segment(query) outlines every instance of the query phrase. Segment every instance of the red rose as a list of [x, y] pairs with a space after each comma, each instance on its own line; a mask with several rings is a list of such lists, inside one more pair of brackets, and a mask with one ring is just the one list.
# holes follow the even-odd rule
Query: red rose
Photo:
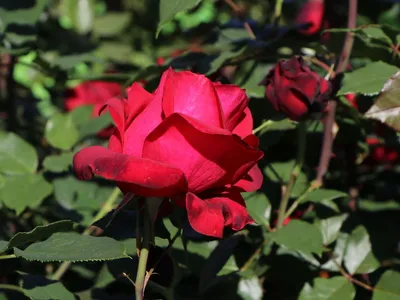
[[299, 11], [296, 20], [296, 25], [303, 25], [308, 24], [308, 27], [304, 29], [300, 29], [299, 32], [306, 35], [312, 35], [318, 32], [322, 26], [324, 13], [324, 0], [310, 0], [304, 4]]
[[[117, 83], [110, 82], [94, 81], [88, 81], [80, 84], [74, 88], [67, 91], [68, 95], [64, 102], [65, 108], [68, 112], [78, 107], [85, 105], [93, 105], [93, 111], [92, 116], [94, 117], [98, 116], [97, 112], [98, 112], [100, 108], [104, 106], [105, 102], [112, 97], [116, 96], [121, 94], [121, 85]], [[114, 131], [114, 127], [111, 126], [102, 130], [97, 135], [102, 138], [109, 138]]]
[[283, 113], [293, 120], [298, 121], [304, 118], [309, 114], [315, 112], [321, 112], [325, 110], [331, 90], [330, 83], [313, 71], [306, 65], [301, 57], [294, 57], [286, 61], [279, 61], [270, 71], [263, 82], [266, 86], [266, 96], [276, 110]]
[[240, 191], [256, 191], [262, 183], [262, 175], [256, 163], [264, 154], [258, 150], [258, 138], [252, 134], [253, 121], [245, 91], [236, 86], [210, 82], [205, 76], [186, 71], [175, 72], [170, 68], [163, 73], [159, 87], [151, 94], [135, 83], [128, 90], [126, 99], [111, 98], [106, 104], [117, 127], [109, 142], [108, 149], [98, 146], [93, 146], [82, 150], [74, 156], [74, 170], [80, 179], [90, 179], [95, 174], [116, 182], [124, 194], [130, 192], [140, 196], [169, 197], [175, 204], [186, 208], [190, 224], [196, 231], [209, 236], [222, 237], [224, 226], [238, 231], [252, 221], [246, 210]]

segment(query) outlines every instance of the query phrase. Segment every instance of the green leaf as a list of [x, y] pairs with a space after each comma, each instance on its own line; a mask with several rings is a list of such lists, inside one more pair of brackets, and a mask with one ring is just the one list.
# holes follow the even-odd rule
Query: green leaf
[[[264, 78], [269, 71], [273, 66], [274, 65], [268, 64], [258, 64], [255, 68], [247, 78], [246, 82], [244, 84], [240, 85], [243, 89], [245, 89], [248, 96], [252, 97], [263, 98], [265, 93], [265, 86], [261, 85], [260, 84], [260, 83]], [[248, 34], [247, 31], [246, 34]]]
[[44, 168], [52, 172], [58, 173], [61, 172], [67, 171], [69, 167], [72, 163], [72, 160], [74, 153], [65, 153], [58, 155], [54, 155], [48, 156], [44, 159], [43, 164]]
[[237, 235], [221, 241], [218, 244], [213, 250], [206, 261], [200, 273], [199, 287], [200, 293], [204, 293], [208, 289], [217, 281], [217, 274], [224, 275], [227, 274], [224, 272], [221, 274], [221, 269], [229, 263], [232, 268], [231, 272], [239, 270], [234, 259], [233, 254], [235, 248], [243, 236]]
[[128, 26], [131, 19], [131, 12], [109, 12], [101, 17], [96, 17], [94, 21], [93, 31], [95, 35], [106, 37], [112, 37], [119, 33]]
[[92, 105], [83, 105], [74, 109], [67, 114], [72, 118], [72, 122], [79, 128], [83, 124], [87, 122], [91, 119], [94, 106]]
[[271, 213], [271, 205], [268, 198], [265, 194], [256, 192], [250, 193], [244, 193], [243, 196], [245, 200], [247, 210], [256, 223], [263, 226], [263, 228], [268, 225]]
[[[291, 160], [286, 162], [274, 162], [269, 164], [264, 168], [264, 172], [266, 176], [272, 181], [278, 183], [282, 183], [286, 184], [289, 180], [295, 161]], [[305, 191], [309, 185], [307, 175], [302, 171], [297, 177], [296, 181], [293, 188], [291, 197], [297, 197], [301, 195]]]
[[[9, 249], [15, 247], [19, 247], [26, 244], [43, 239], [47, 238], [54, 233], [64, 231], [70, 231], [74, 228], [74, 223], [69, 220], [56, 221], [56, 222], [41, 226], [37, 226], [32, 230], [28, 232], [20, 232], [13, 236], [9, 242], [5, 242], [8, 244], [2, 249]], [[1, 245], [0, 248], [1, 250]]]
[[73, 121], [72, 116], [58, 113], [52, 116], [48, 121], [46, 125], [45, 132], [45, 136], [48, 141], [53, 147], [58, 148], [63, 150], [67, 150], [71, 149], [71, 147], [75, 145], [79, 138], [79, 133]]
[[348, 239], [344, 257], [344, 264], [346, 268], [350, 274], [363, 274], [372, 272], [379, 268], [380, 264], [373, 254], [371, 244], [367, 230], [362, 226], [358, 226], [351, 234]]
[[323, 239], [323, 243], [324, 245], [328, 245], [335, 241], [338, 238], [341, 226], [347, 218], [349, 214], [343, 214], [341, 215], [332, 217], [325, 219], [320, 220], [319, 225], [319, 226], [321, 230]]
[[306, 283], [301, 292], [298, 300], [335, 300], [354, 299], [356, 291], [352, 283], [344, 277], [334, 277], [329, 279], [321, 278], [316, 278], [312, 285]]
[[320, 231], [317, 226], [308, 223], [300, 220], [293, 220], [287, 225], [280, 229], [275, 232], [269, 234], [269, 237], [278, 244], [286, 247], [291, 250], [295, 250], [303, 252], [307, 254], [312, 253], [319, 255], [321, 255], [323, 248], [323, 240], [322, 235]]
[[67, 71], [73, 68], [77, 65], [81, 63], [104, 63], [104, 60], [96, 56], [92, 53], [83, 53], [81, 54], [77, 54], [65, 55], [59, 56], [53, 59], [49, 62], [51, 67], [55, 67], [65, 71]]
[[400, 273], [392, 270], [388, 270], [383, 274], [375, 287], [375, 289], [373, 295], [372, 300], [396, 300], [400, 299], [400, 284], [399, 286], [400, 278]]
[[85, 261], [96, 261], [111, 260], [128, 257], [125, 250], [125, 246], [121, 243], [109, 237], [96, 237], [83, 235], [73, 232], [59, 232], [54, 234], [48, 239], [42, 242], [35, 243], [29, 246], [24, 251], [14, 247], [14, 251], [17, 257], [21, 257], [25, 259], [45, 262], [58, 261], [68, 261], [72, 262]]
[[333, 250], [332, 256], [333, 258], [321, 266], [321, 268], [326, 270], [338, 272], [339, 270], [338, 265], [342, 265], [343, 260], [345, 252], [347, 245], [349, 234], [341, 232], [340, 232], [335, 244], [335, 248]]
[[210, 57], [206, 57], [200, 64], [199, 67], [199, 71], [200, 73], [204, 73], [206, 75], [210, 75], [214, 73], [224, 65], [224, 63], [231, 59], [232, 59], [241, 55], [247, 50], [247, 46], [244, 46], [236, 50], [223, 51], [218, 55]]
[[360, 93], [366, 95], [374, 95], [378, 94], [386, 82], [392, 75], [398, 71], [398, 69], [396, 66], [390, 65], [381, 61], [377, 61], [369, 64], [362, 68], [356, 70], [350, 73], [346, 73], [344, 78], [343, 87], [339, 90], [338, 95], [342, 95], [350, 93]]
[[375, 103], [371, 107], [364, 115], [368, 118], [375, 119], [380, 121], [391, 127], [397, 131], [400, 131], [400, 70], [388, 80], [384, 85]]
[[21, 276], [22, 278], [21, 286], [24, 290], [25, 295], [32, 299], [37, 300], [52, 300], [57, 299], [70, 300], [74, 300], [76, 299], [74, 295], [64, 287], [62, 283], [57, 281], [48, 279], [45, 276], [25, 274]]
[[157, 37], [164, 26], [170, 21], [174, 18], [177, 13], [186, 11], [198, 5], [201, 1], [202, 0], [160, 0], [159, 7], [159, 14], [160, 18], [159, 23], [157, 28], [156, 37]]
[[[30, 28], [39, 21], [40, 16], [50, 0], [37, 0], [25, 3], [23, 2], [13, 2], [13, 5], [8, 5], [8, 1], [2, 1], [0, 4], [0, 31], [2, 34], [0, 41], [0, 52], [22, 54], [30, 50], [33, 46], [32, 42], [36, 40], [36, 31]], [[18, 24], [19, 30], [14, 29], [17, 26], [10, 26]], [[10, 7], [15, 9], [9, 9]], [[25, 28], [31, 29], [26, 30]]]
[[6, 250], [7, 250], [9, 242], [8, 241], [0, 240], [0, 253], [5, 251]]
[[44, 199], [52, 193], [52, 185], [47, 182], [41, 175], [35, 174], [25, 174], [23, 175], [17, 175], [11, 176], [6, 178], [5, 185], [0, 191], [0, 198], [7, 207], [11, 209], [15, 210], [18, 215], [26, 209], [27, 207], [34, 208], [38, 207]]
[[399, 202], [395, 200], [383, 201], [375, 201], [363, 199], [359, 202], [359, 209], [373, 212], [389, 210], [400, 210], [400, 204]]
[[308, 202], [319, 203], [323, 201], [331, 201], [340, 198], [348, 197], [348, 194], [341, 191], [328, 189], [319, 189], [311, 192], [307, 195], [303, 202]]
[[262, 286], [258, 277], [253, 277], [251, 278], [244, 278], [239, 281], [237, 293], [244, 300], [259, 300], [263, 299], [263, 294], [264, 294]]
[[38, 164], [38, 157], [35, 148], [18, 136], [13, 133], [8, 133], [0, 132], [0, 171], [7, 174], [19, 174], [32, 173], [36, 171]]
[[84, 138], [88, 136], [96, 134], [101, 130], [112, 124], [112, 119], [110, 114], [109, 113], [105, 113], [101, 115], [101, 116], [90, 119], [79, 126], [79, 138]]

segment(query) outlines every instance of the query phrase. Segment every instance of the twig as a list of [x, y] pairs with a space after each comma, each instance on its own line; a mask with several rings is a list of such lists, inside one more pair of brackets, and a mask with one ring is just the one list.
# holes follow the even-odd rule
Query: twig
[[264, 129], [268, 128], [270, 126], [275, 122], [271, 120], [268, 120], [264, 122], [259, 126], [252, 131], [253, 134], [256, 134]]
[[[91, 224], [95, 223], [97, 221], [105, 216], [113, 207], [115, 203], [118, 198], [120, 192], [119, 188], [115, 188], [105, 203], [101, 208], [94, 218], [92, 220]], [[69, 262], [63, 262], [51, 277], [52, 279], [56, 280], [60, 280], [65, 273], [67, 271], [71, 264], [71, 262], [67, 261]], [[92, 228], [89, 226], [84, 230], [83, 235], [88, 235], [92, 232]]]
[[374, 291], [375, 288], [366, 284], [365, 283], [358, 280], [354, 278], [344, 270], [344, 268], [340, 265], [333, 259], [333, 263], [338, 267], [340, 273], [347, 279], [351, 282], [370, 291]]
[[277, 227], [278, 229], [282, 227], [284, 222], [287, 206], [294, 186], [297, 178], [301, 171], [303, 165], [305, 152], [306, 143], [307, 127], [307, 122], [300, 122], [298, 128], [297, 127], [298, 133], [298, 143], [297, 156], [295, 164], [292, 170], [288, 184], [285, 193], [283, 193], [283, 197], [281, 201], [278, 214]]
[[[323, 178], [328, 169], [331, 156], [332, 148], [334, 137], [332, 130], [334, 125], [335, 116], [337, 103], [336, 101], [331, 100], [329, 104], [327, 116], [325, 122], [324, 137], [320, 159], [317, 171], [316, 181], [318, 185], [322, 185]], [[350, 32], [347, 32], [339, 62], [336, 69], [336, 75], [345, 71], [347, 66], [353, 45], [354, 41], [354, 34]], [[350, 29], [356, 27], [357, 9], [357, 0], [349, 0], [348, 27]], [[331, 78], [333, 79], [333, 74]]]
[[4, 255], [0, 256], [0, 260], [11, 259], [16, 258], [16, 255], [14, 254], [10, 254], [8, 255]]
[[0, 284], [0, 290], [10, 290], [19, 292], [25, 295], [25, 293], [23, 289], [21, 287], [9, 284]]
[[282, 11], [282, 7], [284, 0], [276, 0], [274, 12], [273, 21], [274, 24], [277, 25], [279, 24], [279, 22], [281, 15]]
[[181, 231], [180, 227], [174, 236], [170, 241], [168, 245], [155, 263], [146, 275], [145, 282], [145, 287], [146, 285], [154, 271], [157, 267], [161, 261], [162, 259], [168, 252], [171, 248], [175, 242], [177, 238], [181, 236]]
[[299, 204], [301, 204], [308, 195], [313, 191], [319, 188], [320, 186], [315, 182], [313, 182], [306, 191], [295, 200], [290, 207], [286, 212], [284, 218], [285, 219], [289, 217], [295, 211]]
[[[225, 3], [233, 9], [236, 15], [240, 15], [241, 13], [241, 9], [231, 0], [223, 0]], [[253, 31], [248, 23], [249, 22], [244, 22], [244, 27], [246, 30], [251, 40], [256, 40], [256, 37]]]
[[259, 256], [264, 247], [267, 245], [268, 241], [268, 240], [265, 239], [261, 245], [260, 245], [246, 262], [240, 269], [240, 272], [243, 272], [247, 270], [258, 256]]

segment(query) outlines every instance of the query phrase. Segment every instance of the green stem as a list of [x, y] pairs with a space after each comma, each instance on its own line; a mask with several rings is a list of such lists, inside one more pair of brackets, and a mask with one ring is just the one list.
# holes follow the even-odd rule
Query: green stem
[[4, 255], [0, 256], [0, 260], [11, 259], [16, 258], [16, 255], [14, 254], [10, 254], [8, 255]]
[[282, 7], [284, 0], [276, 0], [274, 14], [274, 19], [273, 23], [277, 25], [281, 16], [282, 11]]
[[135, 286], [136, 300], [144, 300], [145, 282], [147, 263], [150, 248], [151, 232], [150, 216], [149, 214], [147, 202], [145, 200], [144, 223], [144, 229], [142, 247], [140, 253], [136, 279]]
[[10, 290], [19, 292], [23, 294], [25, 294], [24, 290], [21, 287], [13, 285], [7, 284], [0, 284], [0, 290]]
[[252, 133], [255, 134], [256, 134], [264, 129], [269, 127], [270, 126], [275, 122], [271, 120], [266, 120], [268, 121], [263, 122], [261, 125], [254, 129]]
[[[95, 223], [97, 221], [105, 216], [113, 207], [119, 196], [120, 192], [119, 188], [116, 187], [112, 192], [104, 204], [94, 218], [92, 219], [91, 224]], [[71, 264], [71, 262], [63, 262], [59, 267], [53, 274], [51, 277], [54, 280], [60, 280], [65, 273], [67, 271]], [[91, 227], [89, 226], [84, 230], [83, 235], [89, 235], [91, 232]]]
[[290, 207], [285, 214], [285, 215], [284, 219], [288, 218], [295, 210], [298, 206], [300, 204], [301, 204], [308, 195], [311, 192], [319, 188], [320, 186], [313, 184], [311, 184], [307, 190], [301, 195], [296, 199]]
[[303, 165], [306, 145], [307, 125], [305, 121], [299, 123], [298, 130], [298, 143], [297, 156], [296, 161], [291, 173], [289, 181], [287, 187], [280, 204], [279, 211], [278, 215], [277, 228], [282, 228], [284, 221], [289, 200], [295, 183], [297, 178], [301, 171]]

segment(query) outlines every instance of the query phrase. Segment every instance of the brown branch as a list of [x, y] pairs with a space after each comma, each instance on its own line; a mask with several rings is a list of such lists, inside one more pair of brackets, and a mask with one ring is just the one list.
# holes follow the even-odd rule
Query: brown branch
[[[323, 178], [328, 169], [332, 151], [332, 147], [334, 138], [333, 129], [335, 117], [337, 102], [332, 99], [329, 104], [327, 118], [326, 116], [325, 122], [324, 137], [320, 159], [317, 171], [316, 182], [322, 186]], [[354, 42], [354, 34], [351, 32], [347, 32], [339, 62], [336, 68], [336, 74], [343, 73], [346, 69]], [[356, 27], [357, 9], [357, 0], [349, 0], [348, 25], [349, 29]], [[330, 77], [333, 79], [333, 76]]]
[[340, 266], [333, 258], [333, 263], [338, 267], [339, 271], [346, 279], [355, 284], [365, 289], [370, 291], [374, 291], [375, 288], [361, 281], [354, 278], [348, 273], [346, 272], [342, 266]]

